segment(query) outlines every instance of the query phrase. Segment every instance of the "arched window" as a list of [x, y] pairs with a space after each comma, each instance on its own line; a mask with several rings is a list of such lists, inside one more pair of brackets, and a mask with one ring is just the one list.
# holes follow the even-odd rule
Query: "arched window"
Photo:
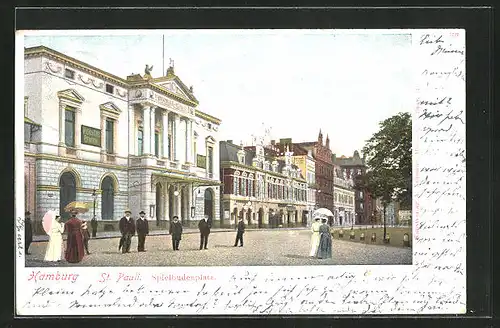
[[247, 188], [246, 190], [247, 186], [247, 179], [245, 178], [240, 179], [242, 180], [242, 184], [241, 193], [242, 196], [247, 196], [247, 192], [246, 194]]
[[238, 195], [238, 191], [239, 179], [237, 176], [234, 176], [233, 179], [233, 193], [234, 195]]
[[73, 173], [69, 172], [66, 172], [61, 175], [59, 183], [60, 189], [60, 215], [63, 220], [69, 218], [69, 213], [64, 210], [64, 207], [71, 202], [76, 200], [76, 179]]
[[101, 197], [101, 220], [114, 220], [114, 194], [115, 184], [113, 178], [109, 176], [107, 176], [102, 180], [101, 187], [102, 192]]

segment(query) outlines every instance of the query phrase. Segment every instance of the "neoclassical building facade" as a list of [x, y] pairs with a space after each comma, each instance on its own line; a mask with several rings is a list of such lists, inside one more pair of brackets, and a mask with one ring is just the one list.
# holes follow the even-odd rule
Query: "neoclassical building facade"
[[288, 151], [285, 153], [284, 160], [279, 159], [280, 155], [277, 148], [265, 147], [260, 139], [255, 146], [243, 147], [242, 145], [238, 146], [229, 141], [220, 141], [220, 165], [223, 184], [222, 213], [223, 226], [234, 227], [240, 217], [244, 218], [247, 225], [258, 228], [269, 227], [294, 227], [307, 225], [307, 183], [301, 174], [300, 168], [292, 163], [292, 152]]
[[[164, 77], [154, 78], [147, 72], [143, 75], [132, 75], [124, 79], [49, 48], [41, 47], [25, 48], [24, 92], [25, 96], [25, 183], [26, 209], [31, 211], [35, 220], [40, 219], [48, 209], [59, 209], [66, 216], [62, 208], [73, 200], [95, 203], [95, 213], [98, 220], [115, 221], [121, 217], [126, 208], [130, 208], [135, 216], [142, 209], [155, 221], [167, 221], [175, 214], [187, 225], [206, 214], [212, 219], [218, 219], [219, 180], [217, 135], [220, 120], [199, 110], [191, 88], [187, 88], [175, 74], [172, 66]], [[93, 209], [81, 217], [89, 220], [94, 214]]]

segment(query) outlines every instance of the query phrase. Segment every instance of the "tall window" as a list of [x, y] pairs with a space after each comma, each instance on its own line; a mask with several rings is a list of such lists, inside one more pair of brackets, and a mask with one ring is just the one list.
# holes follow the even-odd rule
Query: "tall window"
[[155, 132], [155, 156], [158, 157], [159, 157], [160, 141], [160, 137], [158, 132]]
[[171, 159], [173, 157], [172, 150], [172, 138], [171, 134], [168, 134], [167, 143], [168, 141], [167, 150], [168, 154], [168, 158]]
[[143, 130], [141, 129], [139, 129], [138, 132], [137, 140], [138, 144], [138, 156], [141, 156], [143, 153]]
[[111, 119], [106, 119], [105, 129], [106, 131], [106, 136], [105, 134], [106, 142], [106, 152], [111, 154], [114, 153], [114, 121]]
[[210, 175], [211, 176], [213, 172], [213, 149], [212, 147], [208, 147], [207, 166], [207, 170]]
[[67, 146], [74, 147], [75, 145], [75, 111], [71, 108], [66, 108], [65, 111], [65, 143]]
[[238, 179], [237, 177], [233, 177], [233, 193], [231, 194], [237, 195], [238, 193]]
[[193, 142], [193, 162], [194, 160], [196, 164], [197, 156], [197, 147], [196, 138]]
[[247, 186], [247, 180], [246, 178], [242, 178], [241, 180], [242, 184], [241, 193], [242, 196], [247, 196], [247, 192], [246, 194], [247, 188], [246, 190]]

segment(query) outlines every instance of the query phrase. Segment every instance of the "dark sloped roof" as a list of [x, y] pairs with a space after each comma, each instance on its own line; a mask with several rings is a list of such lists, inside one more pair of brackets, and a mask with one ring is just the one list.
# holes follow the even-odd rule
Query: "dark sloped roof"
[[[238, 162], [238, 155], [237, 157], [238, 152], [241, 148], [235, 144], [229, 143], [226, 141], [220, 141], [219, 145], [220, 155], [220, 162], [228, 162], [226, 161]], [[253, 155], [249, 153], [249, 152], [245, 150], [245, 163], [243, 164], [250, 166], [252, 165], [252, 161]]]

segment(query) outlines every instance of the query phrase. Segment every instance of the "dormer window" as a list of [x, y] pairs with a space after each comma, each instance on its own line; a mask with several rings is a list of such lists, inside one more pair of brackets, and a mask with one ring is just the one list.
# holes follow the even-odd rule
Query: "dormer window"
[[64, 74], [64, 75], [66, 78], [74, 80], [75, 71], [74, 71], [70, 69], [65, 69]]
[[114, 86], [109, 84], [106, 84], [106, 92], [112, 94], [113, 94], [114, 90]]
[[238, 157], [238, 161], [240, 164], [244, 164], [245, 152], [243, 150], [239, 150], [237, 155]]

